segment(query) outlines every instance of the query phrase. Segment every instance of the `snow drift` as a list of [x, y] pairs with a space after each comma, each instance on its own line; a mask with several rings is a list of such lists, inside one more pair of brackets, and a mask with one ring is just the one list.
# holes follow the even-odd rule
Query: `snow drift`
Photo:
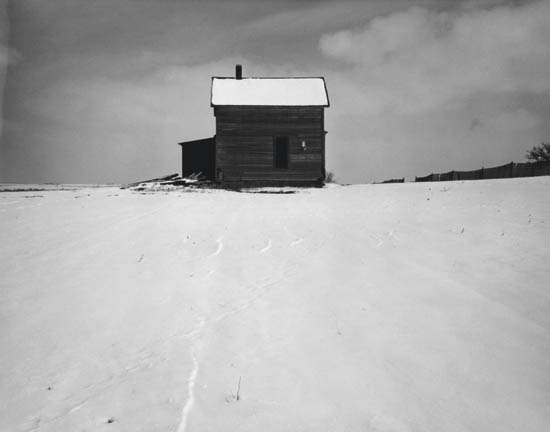
[[140, 193], [112, 188], [0, 192], [0, 414], [5, 431], [65, 431], [88, 430], [133, 431], [307, 430], [324, 431], [543, 431], [550, 426], [550, 298], [547, 287], [549, 277], [550, 177], [523, 179], [393, 185], [362, 185], [300, 191], [293, 194], [253, 194], [222, 191]]

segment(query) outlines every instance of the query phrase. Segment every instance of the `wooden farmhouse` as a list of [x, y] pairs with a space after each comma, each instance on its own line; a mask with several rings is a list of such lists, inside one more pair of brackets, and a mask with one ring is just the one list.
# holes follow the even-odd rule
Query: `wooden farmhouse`
[[235, 77], [212, 77], [211, 103], [216, 121], [216, 132], [215, 137], [180, 143], [182, 150], [182, 176], [200, 172], [208, 178], [227, 186], [307, 186], [322, 185], [325, 177], [325, 146], [324, 109], [330, 106], [324, 78], [243, 78], [241, 65], [237, 65]]

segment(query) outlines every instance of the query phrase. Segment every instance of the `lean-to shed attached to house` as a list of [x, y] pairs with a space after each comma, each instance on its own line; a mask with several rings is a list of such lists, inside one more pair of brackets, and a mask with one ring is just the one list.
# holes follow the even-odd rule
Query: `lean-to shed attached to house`
[[[215, 156], [214, 164], [216, 181], [228, 185], [294, 185], [299, 186], [322, 185], [325, 174], [325, 145], [324, 110], [329, 104], [324, 78], [242, 78], [241, 66], [237, 65], [235, 77], [212, 77], [211, 102], [216, 120], [216, 134], [214, 138]], [[181, 143], [185, 161], [185, 143]]]

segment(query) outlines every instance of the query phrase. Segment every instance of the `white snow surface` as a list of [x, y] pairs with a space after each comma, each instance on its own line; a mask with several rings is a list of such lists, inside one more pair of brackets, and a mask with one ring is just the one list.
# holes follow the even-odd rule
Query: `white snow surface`
[[328, 96], [323, 78], [244, 78], [239, 80], [232, 78], [217, 78], [213, 77], [212, 82], [211, 105], [278, 106], [328, 106]]
[[256, 194], [221, 191], [141, 193], [113, 188], [0, 192], [0, 431], [295, 431], [550, 431], [550, 296], [549, 292], [550, 176], [526, 179], [387, 185], [361, 185], [302, 190], [294, 194]]

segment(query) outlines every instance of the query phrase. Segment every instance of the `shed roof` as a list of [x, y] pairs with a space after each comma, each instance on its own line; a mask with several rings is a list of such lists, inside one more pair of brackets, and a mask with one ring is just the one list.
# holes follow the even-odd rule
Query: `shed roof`
[[212, 77], [211, 106], [227, 105], [248, 106], [329, 106], [329, 101], [324, 79], [320, 77], [314, 78], [244, 78], [243, 79]]

